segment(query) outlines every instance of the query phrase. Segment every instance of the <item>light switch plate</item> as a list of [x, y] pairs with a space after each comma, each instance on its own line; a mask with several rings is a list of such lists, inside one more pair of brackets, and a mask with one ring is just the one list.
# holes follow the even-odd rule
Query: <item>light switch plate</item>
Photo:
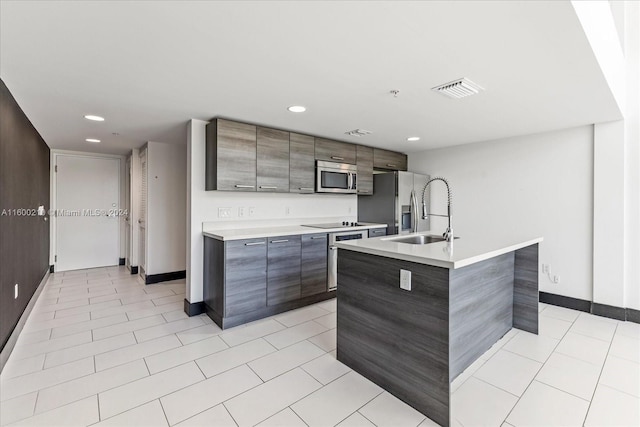
[[404, 290], [411, 291], [411, 271], [402, 269], [400, 271], [400, 288]]
[[221, 218], [230, 218], [232, 209], [230, 208], [226, 208], [220, 207], [222, 208], [218, 208], [218, 217]]

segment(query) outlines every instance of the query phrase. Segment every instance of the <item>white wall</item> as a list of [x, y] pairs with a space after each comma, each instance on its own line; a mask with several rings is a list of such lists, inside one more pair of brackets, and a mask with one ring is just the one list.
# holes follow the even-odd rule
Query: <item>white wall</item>
[[[203, 272], [203, 227], [209, 229], [248, 228], [262, 226], [282, 225], [357, 219], [357, 197], [353, 195], [335, 195], [256, 193], [213, 191], [205, 191], [205, 161], [206, 121], [191, 120], [187, 126], [188, 162], [188, 220], [189, 252], [187, 275], [187, 298], [192, 304], [203, 300], [202, 288]], [[231, 208], [232, 214], [231, 218], [218, 218], [218, 208]], [[245, 211], [245, 216], [239, 218], [237, 210], [242, 207]], [[249, 216], [249, 208], [255, 208], [254, 216]]]
[[624, 114], [626, 101], [626, 92], [625, 59], [622, 44], [619, 37], [611, 7], [608, 1], [600, 0], [585, 1], [581, 0], [575, 0], [571, 2], [604, 76], [619, 107], [620, 112]]
[[[540, 290], [587, 300], [592, 300], [592, 223], [593, 201], [593, 126], [585, 126], [577, 128], [541, 134], [518, 137], [409, 154], [409, 171], [445, 176], [451, 183], [453, 195], [452, 208], [454, 233], [464, 239], [488, 233], [514, 237], [541, 236], [545, 239], [540, 245], [539, 262], [550, 265], [551, 275], [560, 275], [560, 280], [557, 285], [540, 273]], [[443, 187], [436, 181], [431, 190], [433, 205], [432, 212], [446, 213], [446, 194]], [[437, 232], [444, 231], [446, 219], [432, 218], [432, 229]]]
[[151, 275], [185, 270], [186, 248], [186, 178], [187, 174], [186, 159], [186, 147], [182, 145], [176, 145], [154, 142], [148, 142], [147, 147], [148, 198], [147, 215], [146, 241], [147, 247], [146, 274]]
[[640, 3], [636, 1], [625, 1], [625, 40], [624, 44], [626, 60], [627, 96], [625, 118], [625, 212], [625, 272], [624, 276], [625, 284], [625, 306], [640, 311], [640, 255]]
[[619, 307], [625, 307], [624, 294], [624, 258], [625, 192], [624, 183], [625, 167], [624, 150], [625, 146], [624, 133], [624, 120], [606, 123], [596, 124], [594, 128], [594, 193], [593, 234], [594, 261], [593, 268], [593, 301], [602, 304]]

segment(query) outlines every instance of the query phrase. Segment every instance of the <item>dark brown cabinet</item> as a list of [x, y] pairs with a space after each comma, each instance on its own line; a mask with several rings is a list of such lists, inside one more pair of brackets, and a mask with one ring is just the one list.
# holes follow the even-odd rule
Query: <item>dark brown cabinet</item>
[[301, 254], [301, 297], [305, 297], [322, 293], [327, 292], [327, 264], [328, 236], [325, 232], [320, 234], [302, 235]]
[[375, 148], [373, 150], [373, 164], [374, 168], [378, 169], [389, 170], [394, 170], [407, 171], [407, 156], [404, 154], [392, 151]]
[[293, 236], [281, 236], [268, 239], [267, 262], [267, 305], [271, 306], [299, 299], [300, 295], [301, 261], [300, 255], [301, 251], [301, 235]]
[[357, 156], [357, 195], [371, 195], [373, 192], [373, 148], [365, 146], [358, 145], [356, 150]]
[[206, 190], [256, 191], [256, 126], [246, 124], [223, 119], [214, 119], [206, 126]]
[[289, 191], [293, 193], [313, 193], [315, 190], [315, 168], [314, 137], [295, 133], [290, 133], [289, 160]]
[[322, 138], [315, 138], [315, 160], [321, 160], [330, 161], [343, 163], [356, 164], [356, 145]]
[[257, 127], [257, 191], [262, 192], [289, 192], [289, 132], [262, 127]]

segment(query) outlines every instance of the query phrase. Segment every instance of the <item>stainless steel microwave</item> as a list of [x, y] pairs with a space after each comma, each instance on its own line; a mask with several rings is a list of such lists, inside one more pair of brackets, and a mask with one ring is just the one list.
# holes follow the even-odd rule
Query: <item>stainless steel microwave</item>
[[357, 191], [357, 166], [352, 164], [348, 164], [324, 161], [316, 161], [316, 192], [333, 193], [350, 193], [355, 194]]

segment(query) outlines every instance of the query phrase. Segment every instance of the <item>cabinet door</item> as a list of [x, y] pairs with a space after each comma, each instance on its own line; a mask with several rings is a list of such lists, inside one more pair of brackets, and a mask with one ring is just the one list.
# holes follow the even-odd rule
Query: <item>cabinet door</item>
[[314, 137], [294, 133], [290, 133], [290, 165], [289, 174], [290, 180], [289, 191], [293, 193], [313, 193], [315, 190], [315, 165], [314, 142]]
[[407, 169], [407, 156], [404, 154], [392, 151], [385, 150], [374, 148], [374, 167], [377, 169], [395, 170], [406, 171]]
[[371, 195], [373, 192], [373, 148], [365, 146], [359, 145], [357, 147], [357, 195]]
[[315, 160], [323, 160], [343, 163], [356, 164], [356, 146], [352, 144], [330, 140], [322, 138], [315, 138]]
[[220, 119], [215, 119], [207, 126], [206, 133], [206, 190], [256, 191], [256, 126]]
[[271, 306], [290, 301], [296, 300], [300, 298], [301, 248], [301, 239], [299, 234], [295, 236], [281, 236], [268, 239], [268, 251], [267, 255], [268, 259], [267, 276], [267, 305]]
[[262, 308], [266, 307], [267, 273], [267, 244], [266, 239], [251, 239], [225, 242], [225, 316], [227, 317], [250, 312]]
[[261, 127], [257, 127], [257, 191], [264, 192], [289, 192], [289, 132]]
[[327, 292], [327, 266], [328, 236], [325, 232], [320, 234], [302, 235], [301, 263], [301, 297], [304, 297], [321, 293]]

